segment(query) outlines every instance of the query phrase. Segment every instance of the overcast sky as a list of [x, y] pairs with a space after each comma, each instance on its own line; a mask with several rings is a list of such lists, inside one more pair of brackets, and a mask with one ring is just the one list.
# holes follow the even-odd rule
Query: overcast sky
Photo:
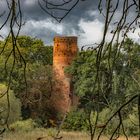
[[[70, 36], [73, 35], [78, 36], [78, 42], [79, 46], [85, 45], [86, 44], [97, 43], [101, 40], [103, 31], [104, 23], [103, 18], [99, 13], [97, 9], [98, 7], [98, 0], [90, 0], [80, 1], [78, 5], [73, 9], [61, 23], [59, 23], [54, 19], [44, 12], [39, 6], [37, 0], [21, 0], [22, 4], [23, 17], [25, 22], [26, 22], [25, 26], [22, 28], [21, 33], [23, 35], [30, 35], [30, 36], [39, 38], [43, 40], [45, 44], [50, 45], [52, 45], [54, 36], [58, 35], [62, 35], [62, 36], [66, 35]], [[5, 7], [5, 1], [7, 0], [1, 0], [1, 2], [0, 6], [1, 12]], [[0, 32], [0, 34], [5, 35], [8, 31], [6, 27]], [[136, 34], [134, 35], [130, 35], [133, 39], [138, 40], [138, 36]], [[117, 16], [119, 16], [119, 11], [118, 10], [118, 15], [115, 16], [117, 20]], [[2, 20], [1, 19], [0, 24], [2, 24]]]

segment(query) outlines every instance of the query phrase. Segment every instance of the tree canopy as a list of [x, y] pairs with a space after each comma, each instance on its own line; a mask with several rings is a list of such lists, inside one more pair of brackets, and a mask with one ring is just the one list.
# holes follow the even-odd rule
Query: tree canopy
[[[101, 63], [100, 72], [99, 70], [100, 78], [100, 84], [96, 84], [96, 77], [97, 73], [96, 64], [97, 51], [91, 51], [91, 50], [79, 52], [77, 57], [72, 64], [66, 71], [73, 75], [72, 81], [74, 85], [74, 92], [79, 98], [80, 103], [78, 107], [85, 110], [86, 114], [90, 114], [87, 116], [87, 120], [89, 120], [89, 126], [91, 133], [91, 135], [94, 134], [96, 127], [96, 121], [98, 122], [97, 127], [100, 123], [105, 125], [107, 119], [111, 114], [115, 113], [117, 109], [121, 107], [124, 103], [128, 102], [131, 98], [138, 94], [140, 90], [139, 84], [139, 80], [140, 74], [139, 76], [140, 62], [139, 56], [140, 50], [140, 45], [134, 42], [130, 39], [126, 39], [124, 45], [123, 45], [116, 61], [114, 61], [109, 65], [113, 65], [112, 69], [112, 74], [110, 73], [110, 69], [108, 66], [108, 59], [107, 54], [105, 54]], [[122, 131], [131, 133], [129, 131], [132, 127], [135, 128], [132, 133], [138, 134], [138, 126], [133, 126], [131, 118], [135, 118], [135, 125], [138, 121], [138, 116], [136, 115], [136, 111], [138, 114], [138, 107], [136, 110], [137, 102], [136, 98], [130, 105], [126, 105], [121, 111], [120, 109], [121, 118], [125, 121], [120, 124], [124, 127]], [[107, 123], [107, 131], [109, 130], [112, 135], [117, 131], [116, 129], [119, 124], [117, 113], [113, 116], [116, 116], [109, 122], [115, 121], [112, 127]], [[114, 55], [116, 48], [116, 43], [114, 45], [111, 52], [110, 59], [114, 60]], [[118, 130], [121, 134], [121, 128], [118, 128]], [[93, 112], [94, 114], [94, 121], [90, 121], [93, 119]], [[126, 122], [132, 125], [126, 125]], [[105, 46], [108, 47], [108, 44]], [[109, 112], [109, 116], [107, 115]], [[137, 117], [137, 122], [136, 120]]]

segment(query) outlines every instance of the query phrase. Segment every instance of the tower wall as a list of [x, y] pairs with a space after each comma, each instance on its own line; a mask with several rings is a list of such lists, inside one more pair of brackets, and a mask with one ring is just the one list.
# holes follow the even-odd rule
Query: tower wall
[[66, 74], [65, 75], [64, 69], [72, 63], [72, 61], [76, 56], [78, 51], [77, 42], [77, 37], [71, 36], [69, 37], [55, 37], [54, 40], [53, 57], [53, 68], [55, 83], [53, 87], [53, 104], [56, 110], [59, 112], [65, 113], [65, 112], [69, 111], [71, 105], [73, 94], [72, 96], [71, 87], [71, 76]]

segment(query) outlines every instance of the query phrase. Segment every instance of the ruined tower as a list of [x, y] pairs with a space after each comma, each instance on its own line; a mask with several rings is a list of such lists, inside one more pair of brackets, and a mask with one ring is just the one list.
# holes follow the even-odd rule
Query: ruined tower
[[55, 108], [58, 112], [64, 113], [68, 111], [69, 111], [71, 105], [73, 98], [72, 100], [73, 94], [71, 88], [71, 76], [67, 74], [65, 74], [64, 69], [71, 64], [72, 60], [74, 59], [77, 54], [78, 49], [77, 44], [77, 37], [73, 36], [63, 37], [58, 36], [54, 38], [53, 58], [53, 68], [55, 83], [53, 87], [53, 99], [52, 101]]

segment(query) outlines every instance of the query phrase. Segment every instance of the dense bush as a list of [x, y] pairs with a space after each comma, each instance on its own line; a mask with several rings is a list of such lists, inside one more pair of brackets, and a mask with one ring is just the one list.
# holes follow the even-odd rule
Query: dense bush
[[38, 124], [36, 123], [31, 119], [27, 119], [27, 120], [18, 121], [10, 125], [11, 130], [18, 131], [32, 131], [33, 129], [38, 127]]
[[[1, 110], [0, 116], [1, 120], [0, 118], [1, 123], [4, 123], [7, 118], [8, 114], [9, 111], [9, 115], [8, 122], [10, 124], [16, 121], [21, 119], [21, 105], [20, 100], [16, 98], [12, 90], [9, 90], [8, 94], [9, 96], [9, 101], [10, 105], [8, 108], [7, 95], [6, 93], [5, 95], [3, 94], [6, 92], [7, 88], [4, 84], [0, 84], [0, 96], [2, 96], [3, 97], [1, 98], [0, 99], [0, 112]], [[1, 95], [4, 95], [5, 96], [3, 96]]]
[[138, 137], [139, 133], [139, 128], [138, 130], [139, 125], [137, 124], [139, 124], [138, 109], [137, 107], [133, 107], [132, 112], [134, 113], [129, 114], [128, 119], [127, 117], [124, 121], [125, 130], [128, 135], [132, 135], [136, 136], [137, 135]]
[[81, 130], [85, 130], [89, 129], [87, 128], [86, 113], [85, 115], [84, 111], [80, 111], [74, 110], [76, 111], [71, 111], [68, 115], [63, 126], [64, 129], [71, 130], [77, 130], [77, 131]]
[[[123, 123], [123, 127], [122, 124], [120, 128], [117, 132], [122, 135], [127, 134], [129, 136], [138, 136], [139, 133], [138, 128], [138, 111], [136, 107], [134, 107], [131, 111], [131, 113], [126, 116], [127, 117], [122, 116]], [[106, 132], [105, 130], [104, 133], [105, 135], [109, 135], [113, 134], [113, 133], [117, 127], [119, 125], [120, 121], [118, 114], [116, 114], [114, 118], [109, 122], [106, 128]], [[102, 110], [99, 114], [99, 119], [98, 124], [105, 125], [108, 119], [112, 116], [114, 111], [108, 108], [106, 108]], [[99, 128], [98, 128], [97, 131], [101, 129]]]
[[[70, 130], [79, 131], [88, 131], [89, 129], [88, 117], [83, 110], [74, 110], [76, 111], [71, 111], [68, 115], [64, 123], [63, 128], [72, 131]], [[123, 116], [123, 125], [125, 133], [129, 136], [137, 136], [139, 134], [138, 129], [138, 114], [136, 106], [132, 111], [133, 112], [132, 114], [130, 113], [125, 119]], [[108, 119], [113, 115], [114, 111], [109, 108], [104, 108], [99, 114], [99, 116], [97, 126], [96, 133], [99, 133], [101, 130], [105, 125]], [[116, 115], [108, 124], [104, 132], [104, 135], [110, 135], [114, 132], [118, 125], [120, 121], [118, 115]], [[90, 120], [94, 126], [94, 124], [96, 119], [97, 113], [98, 112], [92, 112], [92, 114], [90, 118]], [[119, 131], [116, 131], [123, 136], [124, 134], [122, 127], [121, 126]]]

